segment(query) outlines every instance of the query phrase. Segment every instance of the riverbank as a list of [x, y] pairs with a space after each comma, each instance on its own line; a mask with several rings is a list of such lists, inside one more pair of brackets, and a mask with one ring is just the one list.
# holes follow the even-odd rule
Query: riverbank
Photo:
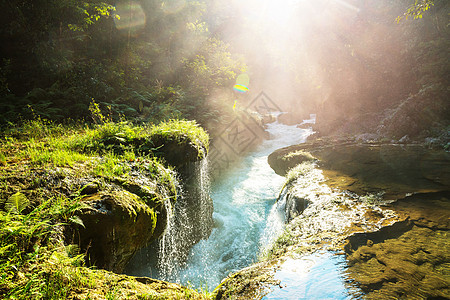
[[188, 196], [180, 197], [185, 178], [196, 177], [191, 172], [195, 164], [207, 155], [209, 136], [193, 121], [171, 121], [151, 126], [138, 126], [125, 122], [118, 123], [106, 122], [90, 127], [66, 127], [39, 119], [5, 133], [0, 145], [0, 185], [0, 270], [2, 275], [0, 285], [0, 298], [11, 299], [174, 299], [207, 299], [210, 295], [178, 285], [152, 279], [119, 275], [137, 251], [152, 241], [159, 239], [165, 233], [172, 207], [178, 201], [190, 201]]
[[[278, 174], [286, 175], [286, 185], [279, 201], [286, 201], [286, 207], [295, 207], [294, 211], [287, 209], [286, 214], [297, 213], [286, 226], [285, 233], [281, 236], [262, 262], [242, 270], [227, 278], [215, 291], [218, 299], [240, 299], [257, 298], [270, 299], [281, 293], [288, 299], [315, 297], [314, 290], [319, 289], [323, 283], [305, 275], [317, 264], [330, 265], [336, 255], [343, 258], [334, 263], [335, 280], [342, 285], [334, 289], [333, 299], [404, 297], [432, 298], [448, 297], [450, 284], [448, 277], [450, 257], [448, 239], [450, 208], [449, 153], [441, 149], [431, 149], [420, 144], [359, 143], [344, 142], [332, 143], [317, 141], [293, 146], [277, 150], [269, 156], [269, 163]], [[297, 263], [301, 265], [305, 260], [312, 264], [292, 272], [290, 265]], [[309, 259], [311, 254], [331, 258]], [[302, 279], [291, 282], [289, 276]]]

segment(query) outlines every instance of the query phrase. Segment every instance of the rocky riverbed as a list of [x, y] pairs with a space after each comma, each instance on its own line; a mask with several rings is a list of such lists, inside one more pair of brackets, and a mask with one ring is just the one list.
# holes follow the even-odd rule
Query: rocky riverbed
[[[341, 258], [342, 263], [336, 271], [344, 288], [338, 288], [332, 297], [338, 299], [364, 298], [369, 299], [391, 298], [444, 299], [450, 296], [450, 253], [448, 231], [450, 227], [450, 154], [443, 150], [430, 149], [419, 144], [343, 143], [332, 145], [319, 141], [287, 147], [276, 151], [269, 156], [269, 164], [279, 174], [286, 175], [287, 183], [280, 195], [279, 201], [286, 201], [286, 216], [289, 221], [284, 232], [261, 262], [238, 272], [225, 279], [215, 292], [217, 299], [271, 299], [283, 291], [287, 297], [313, 297], [314, 283], [305, 274], [314, 275], [314, 270], [301, 263], [310, 259], [310, 253]], [[297, 279], [293, 280], [279, 274], [290, 274]], [[290, 269], [297, 264], [303, 265], [294, 272]]]

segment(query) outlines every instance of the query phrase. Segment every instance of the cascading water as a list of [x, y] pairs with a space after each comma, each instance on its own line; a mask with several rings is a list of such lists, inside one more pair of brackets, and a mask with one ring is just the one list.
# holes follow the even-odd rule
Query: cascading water
[[147, 276], [173, 282], [179, 281], [180, 275], [180, 271], [185, 267], [185, 263], [190, 249], [197, 241], [208, 236], [211, 229], [212, 202], [209, 196], [210, 186], [207, 168], [208, 168], [208, 163], [206, 158], [195, 164], [195, 169], [187, 171], [189, 177], [184, 179], [186, 186], [177, 186], [178, 195], [177, 200], [174, 204], [169, 201], [164, 202], [167, 222], [166, 229], [161, 238], [145, 248], [140, 250], [133, 258], [127, 267], [125, 273], [136, 276]]
[[199, 228], [199, 233], [201, 237], [207, 237], [210, 233], [210, 228], [208, 225], [210, 222], [210, 218], [212, 206], [211, 207], [210, 188], [210, 180], [208, 172], [208, 160], [209, 159], [205, 158], [198, 164], [196, 169], [197, 179], [198, 197], [199, 203], [198, 207], [199, 221], [197, 225]]
[[182, 262], [179, 255], [181, 251], [180, 247], [181, 245], [180, 240], [187, 240], [192, 229], [192, 226], [186, 213], [185, 203], [179, 200], [172, 211], [170, 201], [166, 201], [165, 204], [168, 211], [167, 218], [167, 228], [164, 234], [159, 240], [159, 245], [156, 271], [158, 272], [156, 277], [173, 281], [178, 277], [178, 270], [182, 267]]
[[[230, 273], [245, 267], [257, 260], [259, 254], [270, 246], [277, 236], [283, 232], [285, 198], [276, 203], [276, 199], [285, 179], [274, 172], [267, 163], [267, 156], [276, 149], [303, 142], [312, 133], [312, 129], [303, 129], [274, 122], [267, 125], [267, 130], [270, 134], [270, 139], [265, 140], [258, 149], [243, 158], [239, 168], [227, 171], [225, 175], [214, 183], [209, 192], [209, 180], [207, 172], [208, 161], [204, 160], [197, 165], [195, 180], [190, 179], [190, 202], [178, 198], [172, 213], [168, 213], [168, 223], [166, 232], [159, 242], [141, 251], [134, 257], [126, 273], [137, 276], [150, 276], [165, 280], [204, 288], [213, 289]], [[214, 202], [213, 220], [214, 226], [210, 234], [211, 201], [209, 194]], [[166, 202], [167, 208], [170, 212], [170, 203]]]
[[192, 248], [186, 266], [179, 273], [179, 277], [176, 281], [185, 284], [189, 283], [197, 287], [212, 289], [218, 285], [222, 279], [231, 273], [249, 265], [257, 259], [259, 254], [281, 233], [284, 225], [284, 201], [274, 204], [285, 177], [277, 176], [267, 163], [267, 156], [275, 150], [286, 146], [303, 142], [312, 133], [312, 129], [302, 129], [277, 123], [268, 124], [267, 130], [272, 137], [264, 141], [256, 151], [246, 156], [237, 170], [231, 170], [222, 178], [213, 184], [211, 188], [211, 194], [214, 204], [214, 210], [213, 217], [215, 225], [208, 240], [202, 240]]

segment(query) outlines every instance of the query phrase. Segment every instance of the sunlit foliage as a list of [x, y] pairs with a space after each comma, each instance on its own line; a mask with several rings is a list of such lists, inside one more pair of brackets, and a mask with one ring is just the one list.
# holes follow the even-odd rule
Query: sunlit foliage
[[423, 17], [423, 13], [427, 11], [433, 6], [434, 6], [434, 1], [432, 0], [415, 0], [415, 3], [411, 5], [403, 15], [404, 16], [397, 16], [396, 20], [398, 24], [403, 18], [407, 21], [408, 17], [412, 17], [414, 19], [422, 19]]
[[5, 26], [0, 27], [0, 38], [2, 42], [0, 68], [0, 112], [2, 125], [38, 115], [48, 119], [63, 121], [69, 118], [89, 120], [89, 105], [94, 98], [102, 110], [109, 110], [108, 116], [115, 120], [122, 118], [132, 119], [141, 122], [157, 122], [174, 118], [190, 118], [205, 123], [214, 115], [214, 119], [219, 118], [216, 107], [210, 105], [210, 98], [213, 91], [228, 88], [236, 74], [245, 68], [243, 62], [230, 53], [226, 44], [214, 37], [203, 17], [206, 12], [206, 5], [202, 2], [177, 1], [177, 5], [158, 0], [145, 2], [133, 1], [106, 2], [88, 1], [34, 1], [32, 5], [25, 1], [16, 0], [0, 5], [0, 15]]

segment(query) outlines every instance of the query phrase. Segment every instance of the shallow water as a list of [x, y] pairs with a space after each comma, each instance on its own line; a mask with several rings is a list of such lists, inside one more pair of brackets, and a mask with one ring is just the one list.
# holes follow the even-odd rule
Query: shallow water
[[345, 266], [345, 255], [338, 255], [328, 252], [323, 252], [305, 256], [299, 259], [288, 259], [281, 265], [281, 269], [276, 272], [275, 279], [280, 281], [279, 286], [272, 287], [272, 291], [261, 299], [265, 300], [316, 299], [333, 299], [337, 300], [346, 299], [352, 299], [344, 283], [344, 279], [341, 276]]

